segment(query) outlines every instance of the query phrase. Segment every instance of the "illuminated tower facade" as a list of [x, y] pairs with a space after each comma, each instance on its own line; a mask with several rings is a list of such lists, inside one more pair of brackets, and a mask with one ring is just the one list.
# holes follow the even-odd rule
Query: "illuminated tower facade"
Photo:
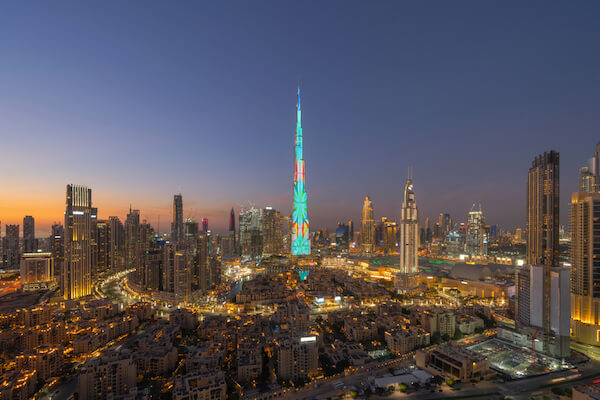
[[363, 205], [361, 223], [361, 244], [363, 252], [368, 253], [372, 253], [374, 249], [375, 239], [375, 227], [374, 214], [372, 202], [369, 196], [366, 196]]
[[487, 241], [484, 230], [485, 220], [482, 210], [481, 204], [473, 204], [473, 205], [467, 216], [467, 232], [465, 246], [465, 252], [470, 255], [483, 256], [487, 255]]
[[580, 178], [579, 192], [573, 193], [570, 205], [570, 225], [571, 233], [570, 252], [571, 274], [571, 328], [572, 336], [576, 341], [600, 347], [600, 235], [597, 234], [600, 230], [600, 171], [599, 164], [600, 142], [596, 146], [596, 151], [588, 166], [581, 169], [586, 172], [583, 181], [581, 171]]
[[295, 142], [295, 164], [294, 187], [292, 222], [292, 255], [310, 255], [309, 227], [309, 222], [307, 212], [307, 194], [305, 188], [305, 166], [303, 156], [303, 139], [301, 123], [301, 109], [300, 90], [298, 87], [297, 112], [297, 120]]
[[64, 253], [65, 257], [61, 282], [64, 299], [75, 299], [92, 294], [92, 251], [91, 247], [92, 225], [92, 214], [91, 199], [92, 191], [85, 186], [67, 185], [64, 233]]
[[404, 196], [401, 213], [400, 228], [400, 269], [402, 273], [409, 274], [416, 273], [418, 269], [419, 226], [418, 223], [418, 211], [414, 195], [412, 179], [410, 177], [406, 182], [404, 192]]

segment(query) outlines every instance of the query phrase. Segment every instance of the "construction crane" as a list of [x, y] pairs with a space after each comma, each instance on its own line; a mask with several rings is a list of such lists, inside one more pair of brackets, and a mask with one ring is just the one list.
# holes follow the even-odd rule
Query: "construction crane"
[[535, 364], [536, 362], [535, 341], [537, 336], [541, 328], [536, 328], [534, 332], [532, 328], [531, 328], [525, 324], [523, 322], [517, 313], [517, 319], [520, 324], [526, 329], [531, 337], [531, 352], [532, 352], [531, 356], [531, 360], [532, 364]]

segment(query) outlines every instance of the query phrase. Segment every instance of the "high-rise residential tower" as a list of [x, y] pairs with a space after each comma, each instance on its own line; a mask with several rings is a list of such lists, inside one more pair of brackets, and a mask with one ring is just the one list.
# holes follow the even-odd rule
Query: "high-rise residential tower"
[[[589, 162], [589, 166], [581, 169], [579, 178], [579, 192], [573, 193], [570, 205], [570, 231], [571, 235], [570, 248], [571, 278], [571, 329], [573, 338], [579, 342], [599, 346], [600, 342], [600, 238], [598, 234], [600, 230], [600, 186], [596, 183], [600, 183], [600, 170], [598, 166], [599, 158], [600, 143], [598, 142], [594, 156]], [[586, 172], [582, 180], [582, 169]]]
[[3, 263], [4, 267], [10, 269], [14, 269], [19, 268], [20, 264], [20, 250], [19, 225], [11, 225], [7, 224], [5, 227], [5, 236], [3, 239]]
[[29, 253], [33, 252], [37, 250], [37, 245], [35, 237], [35, 222], [33, 216], [25, 216], [23, 220], [23, 250], [25, 253]]
[[418, 271], [419, 228], [418, 217], [418, 210], [414, 195], [412, 178], [408, 178], [405, 185], [400, 224], [400, 269], [403, 274], [412, 274]]
[[[568, 323], [564, 326], [570, 310], [570, 299], [566, 292], [569, 285], [569, 270], [559, 267], [559, 154], [553, 150], [535, 158], [529, 170], [527, 184], [527, 265], [524, 273], [530, 275], [529, 305], [530, 325], [542, 329], [540, 337], [543, 344], [542, 351], [555, 356], [566, 357], [569, 353], [569, 340]], [[516, 303], [521, 307], [523, 294], [518, 291]], [[527, 325], [527, 321], [521, 321], [517, 313], [517, 321]]]
[[125, 230], [119, 218], [115, 216], [109, 216], [109, 229], [110, 233], [109, 242], [109, 262], [111, 273], [116, 273], [125, 269], [125, 258], [126, 253], [125, 248], [126, 239], [125, 238]]
[[171, 241], [175, 243], [179, 241], [184, 239], [183, 215], [182, 196], [181, 194], [174, 195], [173, 208], [173, 220], [171, 230]]
[[307, 212], [307, 194], [305, 188], [305, 165], [303, 157], [303, 136], [301, 124], [301, 109], [300, 90], [298, 87], [297, 110], [297, 120], [295, 142], [295, 165], [294, 184], [292, 222], [292, 255], [310, 255], [309, 222]]
[[262, 223], [262, 229], [263, 255], [275, 255], [280, 254], [283, 250], [283, 220], [280, 212], [271, 207], [267, 207], [263, 210]]
[[57, 223], [53, 224], [51, 229], [52, 233], [49, 239], [50, 245], [50, 251], [54, 260], [54, 276], [57, 282], [61, 282], [64, 260], [64, 246], [65, 242], [64, 237], [64, 230], [63, 225]]
[[374, 251], [375, 237], [375, 227], [374, 214], [372, 202], [369, 196], [366, 196], [363, 203], [361, 222], [361, 244], [363, 252], [367, 253], [371, 253]]
[[255, 258], [261, 255], [263, 249], [262, 220], [262, 215], [261, 210], [253, 208], [249, 210], [240, 212], [239, 221], [239, 237], [241, 252], [243, 256]]
[[88, 187], [69, 184], [66, 191], [66, 205], [64, 231], [65, 241], [64, 251], [65, 257], [61, 283], [64, 299], [75, 299], [92, 294], [92, 256], [91, 252], [92, 220], [92, 191]]
[[559, 249], [559, 154], [553, 150], [535, 158], [529, 171], [527, 185], [527, 264], [544, 264], [551, 267], [558, 265]]
[[140, 224], [140, 210], [132, 210], [130, 205], [129, 215], [128, 213], [126, 219], [124, 226], [125, 234], [125, 264], [127, 269], [137, 268], [141, 266], [141, 247]]
[[571, 230], [570, 259], [572, 275], [571, 284], [571, 323], [572, 333], [575, 340], [596, 346], [600, 345], [600, 238], [597, 233], [600, 232], [600, 192], [577, 192], [572, 195], [570, 207], [570, 225]]

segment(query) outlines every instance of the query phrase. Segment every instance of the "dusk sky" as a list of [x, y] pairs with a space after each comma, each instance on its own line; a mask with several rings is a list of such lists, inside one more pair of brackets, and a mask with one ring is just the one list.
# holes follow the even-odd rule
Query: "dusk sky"
[[487, 222], [508, 229], [524, 225], [527, 171], [535, 155], [554, 148], [561, 154], [561, 224], [568, 224], [568, 200], [577, 186], [577, 170], [591, 157], [600, 134], [600, 2], [534, 2], [274, 1], [152, 2], [148, 1], [58, 2], [0, 2], [0, 222], [22, 224], [23, 215], [34, 215], [39, 235], [48, 235], [51, 222], [63, 220], [66, 184], [73, 183], [91, 187], [100, 218], [116, 215], [123, 219], [131, 203], [155, 228], [160, 214], [162, 233], [170, 227], [173, 193], [183, 193], [184, 217], [209, 218], [212, 230], [225, 230], [231, 206], [273, 206], [287, 215], [291, 213], [296, 94], [298, 82], [302, 91], [304, 150], [311, 229], [334, 228], [337, 221], [359, 220], [364, 195], [372, 197], [376, 217], [398, 218], [408, 166], [412, 166], [421, 222], [447, 211], [460, 223], [474, 202], [482, 203]]

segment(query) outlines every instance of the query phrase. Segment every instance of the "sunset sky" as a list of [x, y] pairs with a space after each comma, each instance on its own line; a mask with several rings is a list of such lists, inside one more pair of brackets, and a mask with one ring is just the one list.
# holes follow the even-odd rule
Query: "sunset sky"
[[304, 153], [311, 228], [335, 227], [336, 221], [359, 220], [364, 195], [372, 197], [376, 217], [398, 218], [407, 168], [412, 165], [417, 203], [423, 219], [448, 211], [460, 223], [474, 202], [481, 202], [488, 222], [509, 230], [524, 225], [526, 176], [533, 157], [551, 148], [561, 153], [561, 223], [568, 223], [567, 203], [576, 186], [578, 168], [586, 163], [600, 137], [600, 31], [598, 2], [556, 3], [546, 1], [482, 2], [422, 2], [284, 1], [196, 2], [109, 1], [91, 2], [0, 2], [0, 222], [22, 224], [23, 215], [34, 215], [39, 236], [48, 234], [50, 224], [63, 218], [66, 183], [91, 186], [100, 218], [116, 215], [123, 219], [130, 205], [141, 210], [142, 217], [164, 232], [170, 228], [173, 193], [183, 193], [184, 217], [209, 218], [211, 229], [225, 230], [230, 208], [273, 206], [288, 215], [291, 211], [296, 88], [300, 83], [303, 99]]

